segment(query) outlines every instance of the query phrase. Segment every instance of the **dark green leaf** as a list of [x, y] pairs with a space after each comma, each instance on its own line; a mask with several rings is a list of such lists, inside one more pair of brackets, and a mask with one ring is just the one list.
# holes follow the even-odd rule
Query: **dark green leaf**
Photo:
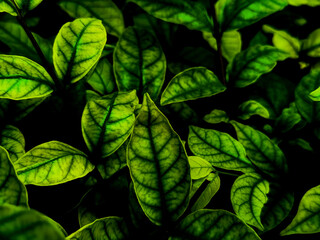
[[187, 122], [196, 123], [198, 120], [198, 116], [196, 112], [186, 103], [182, 102], [178, 102], [180, 103], [175, 103], [167, 105], [166, 108], [171, 113], [175, 116], [178, 116], [182, 121]]
[[257, 101], [253, 100], [249, 100], [243, 103], [239, 106], [240, 110], [243, 113], [238, 117], [241, 119], [246, 120], [250, 118], [250, 117], [254, 115], [258, 115], [264, 118], [268, 119], [270, 115], [268, 109], [263, 106], [262, 104]]
[[26, 12], [31, 10], [38, 6], [43, 0], [15, 0], [15, 1], [19, 8], [20, 9], [24, 12]]
[[282, 114], [277, 118], [275, 123], [278, 128], [279, 128], [281, 132], [286, 132], [290, 130], [296, 125], [302, 121], [302, 117], [301, 116], [298, 112], [295, 103], [293, 103], [287, 108], [283, 109]]
[[226, 112], [222, 110], [216, 109], [215, 109], [210, 112], [210, 113], [205, 115], [203, 119], [205, 121], [209, 123], [214, 124], [222, 122], [228, 122], [229, 120], [229, 118]]
[[179, 137], [174, 131], [166, 118], [158, 109], [147, 94], [144, 97], [143, 105], [137, 118], [133, 132], [128, 145], [127, 159], [136, 194], [140, 204], [147, 217], [154, 223], [158, 225], [166, 225], [178, 219], [187, 207], [189, 199], [190, 184], [191, 184], [190, 170], [186, 153], [182, 143]]
[[26, 99], [18, 101], [11, 101], [11, 106], [10, 104], [12, 116], [13, 117], [13, 121], [18, 122], [29, 114], [47, 98], [45, 97], [41, 97], [43, 98]]
[[[308, 38], [302, 41], [302, 50], [306, 51], [309, 57], [320, 57], [320, 28], [315, 30], [308, 36]], [[320, 1], [319, 4], [320, 6]]]

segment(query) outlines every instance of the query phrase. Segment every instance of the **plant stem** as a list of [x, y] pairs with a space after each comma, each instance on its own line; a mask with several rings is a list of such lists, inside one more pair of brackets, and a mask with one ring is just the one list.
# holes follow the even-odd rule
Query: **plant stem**
[[239, 177], [241, 175], [239, 174], [226, 172], [224, 171], [217, 170], [214, 172], [217, 172], [219, 174], [228, 175], [236, 177]]

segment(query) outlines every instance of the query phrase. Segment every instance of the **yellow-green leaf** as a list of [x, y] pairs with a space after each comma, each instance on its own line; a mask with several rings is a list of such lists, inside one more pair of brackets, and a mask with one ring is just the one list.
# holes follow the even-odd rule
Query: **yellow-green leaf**
[[191, 181], [189, 164], [184, 147], [178, 135], [172, 128], [168, 120], [159, 110], [150, 98], [147, 93], [144, 97], [143, 105], [137, 118], [132, 135], [129, 142], [127, 150], [127, 160], [134, 186], [135, 191], [139, 202], [145, 214], [151, 221], [157, 225], [167, 225], [177, 220], [183, 213], [186, 209], [188, 204]]
[[33, 9], [39, 5], [43, 0], [15, 0], [16, 3], [19, 8], [20, 9], [24, 12], [26, 13], [27, 12]]
[[188, 159], [190, 167], [191, 173], [191, 177], [194, 181], [194, 179], [198, 179], [206, 177], [213, 171], [214, 171], [214, 169], [210, 163], [202, 158], [197, 156], [189, 156]]
[[[302, 50], [306, 51], [309, 56], [312, 57], [320, 57], [320, 28], [315, 30], [311, 33], [310, 34], [307, 39], [303, 40], [302, 45]], [[320, 6], [320, 3], [319, 4]]]
[[0, 145], [5, 148], [8, 152], [11, 160], [13, 162], [17, 161], [25, 152], [25, 140], [23, 135], [18, 128], [15, 127], [11, 125], [6, 125], [2, 130], [0, 133]]
[[13, 16], [17, 16], [17, 12], [16, 12], [14, 4], [9, 0], [1, 0], [0, 3], [0, 12], [5, 12], [11, 14]]
[[54, 87], [54, 82], [50, 76], [43, 67], [29, 59], [20, 56], [6, 55], [0, 54], [0, 98], [6, 98], [16, 100], [35, 98], [43, 97], [49, 95], [53, 91]]
[[83, 177], [93, 170], [94, 166], [89, 161], [87, 156], [82, 152], [64, 143], [56, 141], [51, 141], [38, 145], [30, 150], [15, 163], [15, 167], [19, 178], [24, 184], [31, 184], [41, 186], [47, 186], [59, 184]]
[[320, 0], [288, 0], [288, 3], [293, 6], [297, 6], [306, 5], [313, 7], [320, 6]]
[[92, 18], [80, 18], [64, 24], [60, 30], [54, 42], [53, 49], [53, 61], [56, 72], [59, 79], [62, 79], [68, 82], [75, 83], [85, 76], [98, 61], [106, 43], [106, 31], [100, 20]]

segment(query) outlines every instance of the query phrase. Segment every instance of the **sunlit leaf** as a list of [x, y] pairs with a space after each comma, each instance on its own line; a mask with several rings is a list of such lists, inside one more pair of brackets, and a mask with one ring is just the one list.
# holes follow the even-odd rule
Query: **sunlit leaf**
[[20, 56], [4, 55], [0, 55], [0, 98], [6, 98], [16, 100], [35, 98], [46, 96], [50, 94], [53, 91], [54, 85], [53, 81], [50, 76], [43, 67], [29, 59]]
[[223, 168], [224, 169], [241, 171], [246, 172], [253, 172], [253, 167], [250, 161], [246, 157], [246, 152], [242, 145], [228, 134], [211, 129], [207, 129], [201, 128], [194, 126], [190, 126], [189, 131], [188, 144], [191, 150], [194, 154], [203, 158], [211, 163], [215, 167]]
[[209, 123], [214, 124], [222, 122], [228, 122], [229, 120], [229, 118], [226, 112], [222, 110], [216, 109], [215, 109], [210, 112], [210, 113], [205, 115], [203, 119], [205, 121]]
[[28, 240], [32, 239], [43, 240], [53, 239], [58, 240], [65, 240], [64, 232], [61, 227], [61, 226], [48, 217], [34, 210], [29, 210], [24, 207], [19, 207], [11, 205], [0, 205], [0, 239], [11, 239]]
[[207, 161], [200, 157], [194, 156], [189, 156], [188, 159], [190, 167], [191, 173], [191, 177], [194, 181], [194, 179], [198, 179], [206, 177], [213, 171], [214, 171], [214, 169], [211, 164]]
[[253, 229], [248, 226], [241, 220], [236, 216], [228, 211], [222, 210], [216, 210], [202, 209], [204, 210], [199, 210], [189, 215], [180, 222], [175, 231], [169, 239], [172, 240], [192, 240], [196, 239], [201, 240], [213, 239], [228, 240], [230, 239], [235, 240], [260, 240], [259, 236], [255, 233]]
[[111, 0], [60, 0], [58, 4], [63, 9], [73, 18], [93, 18], [100, 19], [105, 27], [108, 33], [115, 36], [119, 37], [122, 33], [124, 29], [124, 21], [122, 13], [115, 3]]
[[237, 133], [238, 140], [241, 142], [246, 150], [247, 154], [254, 165], [258, 167], [260, 170], [269, 175], [276, 178], [283, 177], [283, 174], [288, 172], [288, 168], [285, 156], [280, 148], [274, 143], [270, 139], [270, 138], [263, 133], [247, 125], [245, 125], [235, 121], [229, 121], [234, 127]]
[[288, 0], [288, 3], [291, 5], [295, 6], [308, 5], [312, 7], [319, 6], [320, 6], [320, 0]]
[[94, 100], [88, 102], [83, 112], [81, 123], [83, 136], [89, 150], [98, 156], [104, 158], [110, 155], [120, 147], [129, 136], [132, 130], [135, 119], [134, 111], [138, 101], [135, 90], [128, 93], [120, 93], [116, 92], [98, 99]]
[[41, 186], [47, 186], [59, 184], [83, 177], [93, 170], [94, 166], [89, 161], [86, 155], [82, 152], [64, 143], [56, 141], [51, 141], [38, 145], [30, 150], [15, 163], [15, 167], [19, 178], [24, 184], [31, 184]]
[[213, 26], [213, 21], [208, 15], [205, 6], [199, 2], [179, 0], [174, 1], [166, 0], [152, 1], [154, 0], [130, 0], [138, 5], [147, 12], [157, 18], [173, 23], [180, 24], [184, 25], [190, 29], [194, 30], [207, 31], [211, 31]]
[[254, 115], [258, 115], [264, 118], [268, 119], [270, 115], [268, 109], [266, 108], [261, 104], [257, 101], [253, 100], [248, 100], [240, 105], [239, 108], [242, 113], [239, 117], [240, 118], [244, 120], [246, 120], [250, 118], [250, 117]]
[[0, 3], [0, 12], [5, 12], [11, 14], [13, 16], [17, 16], [17, 12], [16, 11], [13, 3], [9, 0], [1, 0]]
[[166, 225], [178, 219], [185, 210], [188, 204], [191, 179], [190, 174], [190, 170], [186, 153], [182, 143], [179, 137], [174, 131], [166, 118], [158, 109], [147, 94], [145, 95], [143, 105], [137, 118], [133, 132], [128, 145], [127, 161], [137, 197], [142, 209], [150, 220], [157, 225]]
[[266, 45], [264, 46], [259, 45], [255, 45], [255, 46], [248, 48], [236, 55], [232, 62], [228, 65], [227, 70], [227, 78], [230, 84], [234, 85], [236, 87], [245, 87], [257, 81], [260, 76], [271, 71], [277, 65], [277, 61], [281, 61], [286, 59], [290, 55], [274, 47]]
[[[315, 30], [306, 38], [308, 39], [303, 40], [302, 45], [302, 49], [307, 52], [308, 56], [313, 57], [320, 57], [320, 28]], [[320, 6], [320, 2], [319, 0], [319, 4]]]
[[[0, 146], [0, 206], [7, 203], [8, 204], [20, 206], [28, 207], [28, 200], [27, 191], [25, 187], [18, 178], [15, 170], [9, 156], [7, 152], [4, 148]], [[0, 223], [1, 221], [1, 215], [0, 217]], [[1, 236], [1, 230], [0, 232], [0, 238]]]
[[264, 228], [261, 222], [261, 215], [262, 209], [267, 201], [268, 200], [267, 195], [269, 191], [269, 183], [259, 175], [255, 173], [251, 173], [242, 175], [236, 179], [231, 189], [231, 200], [233, 208], [236, 214], [243, 220], [248, 224], [252, 225], [256, 227], [261, 230]]
[[47, 98], [45, 97], [41, 97], [43, 98], [23, 99], [25, 100], [15, 101], [11, 101], [11, 106], [10, 104], [12, 116], [13, 117], [13, 121], [18, 122], [29, 114]]
[[292, 103], [288, 108], [284, 108], [279, 118], [277, 118], [275, 123], [278, 128], [279, 128], [281, 132], [286, 132], [290, 130], [295, 126], [302, 121], [302, 118], [300, 114], [299, 114], [295, 103]]
[[155, 37], [145, 29], [140, 29], [132, 27], [128, 27], [124, 32], [117, 43], [114, 53], [114, 67], [115, 77], [119, 91], [127, 91], [136, 89], [139, 97], [141, 97], [144, 93], [148, 92], [153, 99], [157, 97], [163, 84], [166, 70], [166, 59], [160, 45]]
[[58, 78], [65, 80], [68, 82], [74, 83], [78, 81], [87, 74], [99, 59], [106, 42], [106, 31], [100, 20], [92, 18], [80, 18], [63, 25], [55, 39], [53, 47], [53, 62]]
[[289, 225], [280, 233], [283, 237], [285, 235], [298, 234], [305, 234], [316, 233], [320, 232], [320, 207], [319, 203], [320, 199], [320, 186], [315, 186], [317, 187], [312, 188], [305, 193], [301, 200], [299, 205], [297, 214]]
[[235, 29], [239, 29], [250, 25], [270, 15], [283, 9], [288, 5], [287, 0], [271, 0], [267, 1], [263, 0], [249, 0], [245, 1], [241, 0], [226, 0], [221, 7], [222, 14], [220, 16], [220, 20], [222, 32], [229, 30]]
[[8, 152], [11, 160], [13, 162], [17, 161], [25, 152], [25, 140], [23, 135], [18, 128], [15, 127], [11, 125], [6, 125], [2, 130], [0, 133], [0, 145], [5, 148]]
[[211, 71], [203, 67], [197, 67], [188, 69], [174, 76], [162, 94], [160, 102], [162, 106], [163, 105], [191, 100], [207, 97], [217, 94], [226, 90], [226, 88], [219, 80], [215, 74]]
[[16, 3], [19, 8], [20, 9], [24, 12], [27, 12], [33, 9], [39, 5], [43, 0], [15, 0]]

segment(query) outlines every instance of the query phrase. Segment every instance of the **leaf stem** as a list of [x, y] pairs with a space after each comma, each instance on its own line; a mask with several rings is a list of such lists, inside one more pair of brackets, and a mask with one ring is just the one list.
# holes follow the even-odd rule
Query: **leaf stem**
[[219, 170], [215, 170], [215, 172], [219, 174], [228, 175], [236, 177], [238, 177], [242, 174], [231, 173]]

